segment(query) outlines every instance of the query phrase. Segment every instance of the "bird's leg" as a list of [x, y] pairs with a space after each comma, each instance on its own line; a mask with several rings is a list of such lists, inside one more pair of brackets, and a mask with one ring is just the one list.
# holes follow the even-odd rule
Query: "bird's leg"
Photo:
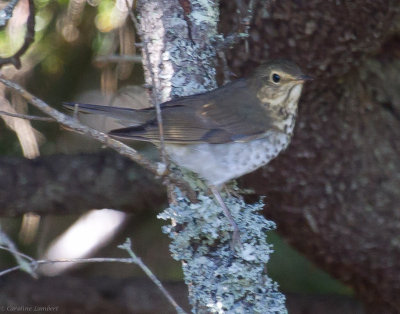
[[210, 186], [210, 189], [214, 195], [218, 203], [221, 207], [225, 215], [234, 229], [232, 239], [232, 248], [236, 248], [241, 246], [239, 229], [235, 221], [234, 220], [230, 211], [224, 202], [217, 187], [213, 186]]

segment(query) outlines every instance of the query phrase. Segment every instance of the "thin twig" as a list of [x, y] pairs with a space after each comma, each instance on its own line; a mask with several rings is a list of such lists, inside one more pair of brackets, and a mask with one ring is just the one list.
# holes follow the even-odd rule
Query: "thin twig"
[[[225, 36], [224, 40], [218, 44], [218, 50], [222, 49], [231, 48], [234, 44], [238, 43], [240, 39], [244, 38], [248, 38], [249, 35], [250, 25], [254, 15], [254, 8], [256, 0], [250, 0], [246, 10], [242, 7], [242, 3], [240, 0], [236, 0], [237, 6], [240, 13], [243, 17], [240, 20], [238, 24], [238, 28], [236, 32]], [[246, 46], [248, 47], [248, 44], [246, 40]], [[248, 48], [246, 48], [246, 52], [247, 50]]]
[[28, 255], [25, 254], [18, 251], [13, 250], [8, 247], [1, 245], [0, 244], [0, 249], [7, 251], [13, 254], [14, 255], [18, 255], [30, 261], [31, 262], [35, 261], [34, 260], [33, 258]]
[[50, 122], [56, 122], [56, 120], [52, 118], [46, 117], [35, 116], [9, 112], [0, 110], [0, 115], [4, 115], [27, 120], [32, 120]]
[[[150, 75], [152, 83], [153, 89], [152, 93], [153, 97], [153, 101], [156, 109], [156, 115], [159, 129], [160, 145], [161, 161], [165, 164], [165, 168], [168, 169], [169, 167], [169, 162], [166, 154], [165, 147], [164, 135], [162, 117], [161, 112], [160, 105], [156, 89], [155, 75], [150, 65], [149, 67]], [[137, 32], [140, 37], [144, 42], [144, 35], [141, 29], [138, 21], [132, 10], [129, 6], [128, 0], [126, 0], [126, 3], [130, 17], [135, 26]], [[146, 58], [150, 64], [150, 54], [147, 46], [145, 42], [143, 47]]]
[[[33, 260], [29, 263], [32, 267], [36, 268], [39, 265], [49, 264], [64, 263], [101, 263], [108, 262], [133, 263], [137, 263], [131, 258], [73, 258], [71, 259], [66, 259], [44, 260]], [[22, 269], [22, 265], [18, 265], [0, 272], [0, 277], [6, 274]]]
[[5, 275], [14, 271], [20, 270], [22, 267], [19, 265], [12, 267], [0, 272], [0, 277]]
[[[35, 275], [34, 269], [31, 264], [32, 263], [34, 262], [34, 259], [20, 252], [19, 251], [13, 241], [0, 229], [0, 243], [3, 243], [2, 247], [11, 253], [14, 257], [19, 265], [18, 264], [18, 269], [22, 269], [27, 272], [32, 276], [36, 278], [36, 273]], [[28, 261], [25, 260], [27, 259]]]
[[139, 55], [108, 55], [104, 56], [98, 56], [92, 61], [97, 64], [112, 63], [132, 62], [137, 63], [142, 63], [142, 57]]
[[137, 264], [143, 271], [153, 282], [159, 289], [174, 307], [177, 312], [180, 313], [186, 313], [177, 303], [169, 293], [164, 287], [160, 281], [151, 271], [141, 260], [141, 259], [136, 256], [131, 247], [131, 242], [129, 238], [127, 238], [124, 244], [117, 246], [121, 249], [125, 250], [130, 255], [133, 262]]
[[43, 264], [47, 264], [66, 263], [102, 263], [109, 262], [130, 263], [128, 264], [136, 262], [131, 258], [106, 258], [102, 257], [100, 258], [67, 258], [63, 259], [47, 260], [39, 260], [35, 261], [38, 265]]
[[[155, 284], [168, 300], [178, 313], [186, 313], [177, 303], [169, 293], [164, 287], [161, 282], [141, 260], [133, 251], [131, 247], [131, 242], [128, 238], [125, 243], [118, 246], [120, 248], [126, 251], [130, 256], [130, 258], [71, 258], [64, 259], [44, 260], [36, 260], [29, 256], [22, 253], [18, 252], [18, 256], [19, 255], [30, 261], [27, 263], [32, 267], [30, 268], [36, 269], [40, 265], [48, 264], [65, 263], [96, 263], [115, 262], [122, 263], [135, 264], [140, 267], [143, 271], [150, 279]], [[19, 265], [6, 269], [0, 272], [0, 277], [9, 273], [22, 269], [24, 267], [22, 265]], [[0, 249], [4, 249], [11, 252], [15, 254], [14, 250], [0, 245]]]
[[34, 1], [32, 0], [28, 0], [29, 8], [29, 15], [27, 21], [27, 30], [25, 36], [24, 42], [20, 49], [13, 55], [10, 57], [4, 58], [0, 58], [0, 68], [4, 65], [9, 64], [13, 64], [18, 70], [21, 66], [21, 61], [20, 59], [34, 41], [35, 29], [35, 12]]

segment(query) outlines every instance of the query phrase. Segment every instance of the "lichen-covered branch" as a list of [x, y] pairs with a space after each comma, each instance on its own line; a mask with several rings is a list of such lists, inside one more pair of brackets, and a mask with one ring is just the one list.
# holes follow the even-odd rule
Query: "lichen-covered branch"
[[163, 0], [159, 1], [141, 1], [138, 6], [141, 31], [144, 36], [142, 40], [150, 55], [143, 54], [143, 63], [145, 68], [147, 84], [152, 85], [152, 80], [149, 70], [153, 73], [156, 86], [152, 86], [153, 92], [158, 94], [158, 99], [163, 102], [175, 97], [188, 95], [209, 90], [216, 87], [215, 74], [215, 51], [212, 41], [217, 33], [218, 12], [216, 1], [192, 1], [189, 16], [192, 22], [190, 26], [183, 17], [186, 14], [178, 1]]
[[[173, 240], [170, 248], [176, 259], [182, 261], [186, 283], [190, 286], [190, 301], [195, 312], [238, 312], [249, 309], [263, 313], [286, 313], [284, 296], [277, 291], [277, 287], [263, 272], [271, 250], [265, 240], [265, 233], [274, 223], [264, 221], [255, 211], [261, 209], [261, 203], [253, 206], [245, 204], [242, 200], [226, 195], [225, 200], [233, 213], [242, 235], [242, 247], [237, 251], [232, 249], [230, 245], [232, 234], [231, 225], [226, 220], [221, 209], [196, 180], [188, 179], [199, 195], [195, 205], [183, 197], [178, 189], [174, 189], [175, 197], [168, 210], [160, 218], [172, 220], [168, 232]], [[158, 100], [163, 102], [176, 97], [190, 95], [216, 88], [215, 65], [217, 52], [215, 44], [220, 37], [217, 32], [218, 14], [218, 1], [150, 0], [140, 2], [138, 8], [140, 19], [140, 32], [143, 44], [143, 63], [145, 67], [146, 81], [153, 87], [152, 91]]]
[[172, 240], [170, 249], [175, 259], [182, 262], [185, 281], [189, 288], [189, 298], [195, 313], [286, 313], [285, 298], [278, 290], [278, 286], [264, 272], [266, 264], [272, 251], [271, 245], [267, 244], [267, 232], [276, 228], [275, 223], [267, 220], [259, 213], [263, 207], [263, 201], [250, 205], [245, 203], [241, 198], [229, 197], [224, 199], [241, 231], [243, 246], [239, 251], [233, 251], [230, 244], [233, 229], [228, 220], [222, 213], [221, 209], [212, 198], [200, 193], [196, 204], [191, 203], [177, 191], [177, 204], [172, 206], [158, 216], [163, 219], [173, 221], [175, 223], [164, 227], [164, 232], [168, 234]]

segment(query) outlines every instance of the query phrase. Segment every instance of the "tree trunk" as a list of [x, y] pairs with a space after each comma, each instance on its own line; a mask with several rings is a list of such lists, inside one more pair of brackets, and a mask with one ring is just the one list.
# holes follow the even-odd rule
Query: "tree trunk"
[[[366, 309], [372, 313], [400, 313], [400, 248], [398, 238], [400, 231], [400, 158], [400, 105], [399, 18], [400, 5], [398, 1], [383, 0], [342, 2], [313, 0], [309, 1], [275, 1], [269, 16], [262, 16], [260, 9], [252, 28], [250, 46], [251, 55], [246, 56], [243, 48], [233, 50], [229, 60], [235, 66], [241, 66], [244, 61], [257, 61], [277, 57], [288, 57], [299, 63], [304, 71], [316, 79], [306, 87], [300, 106], [299, 118], [292, 143], [285, 153], [263, 169], [244, 178], [241, 183], [255, 188], [258, 194], [267, 194], [269, 201], [264, 213], [278, 223], [278, 230], [292, 244], [325, 270], [354, 288], [356, 292], [368, 305]], [[233, 5], [225, 1], [226, 9], [232, 13]], [[231, 15], [222, 13], [223, 18]]]

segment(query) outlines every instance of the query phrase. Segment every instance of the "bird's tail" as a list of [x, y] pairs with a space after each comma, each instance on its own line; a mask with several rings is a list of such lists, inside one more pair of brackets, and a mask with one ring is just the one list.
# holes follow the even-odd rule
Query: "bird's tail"
[[130, 125], [140, 125], [146, 123], [146, 122], [155, 118], [155, 112], [154, 108], [139, 109], [135, 109], [120, 107], [105, 106], [99, 105], [90, 104], [74, 103], [67, 103], [63, 103], [63, 106], [68, 109], [73, 110], [77, 109], [78, 112], [95, 114], [99, 114], [116, 119], [123, 121], [128, 121]]

